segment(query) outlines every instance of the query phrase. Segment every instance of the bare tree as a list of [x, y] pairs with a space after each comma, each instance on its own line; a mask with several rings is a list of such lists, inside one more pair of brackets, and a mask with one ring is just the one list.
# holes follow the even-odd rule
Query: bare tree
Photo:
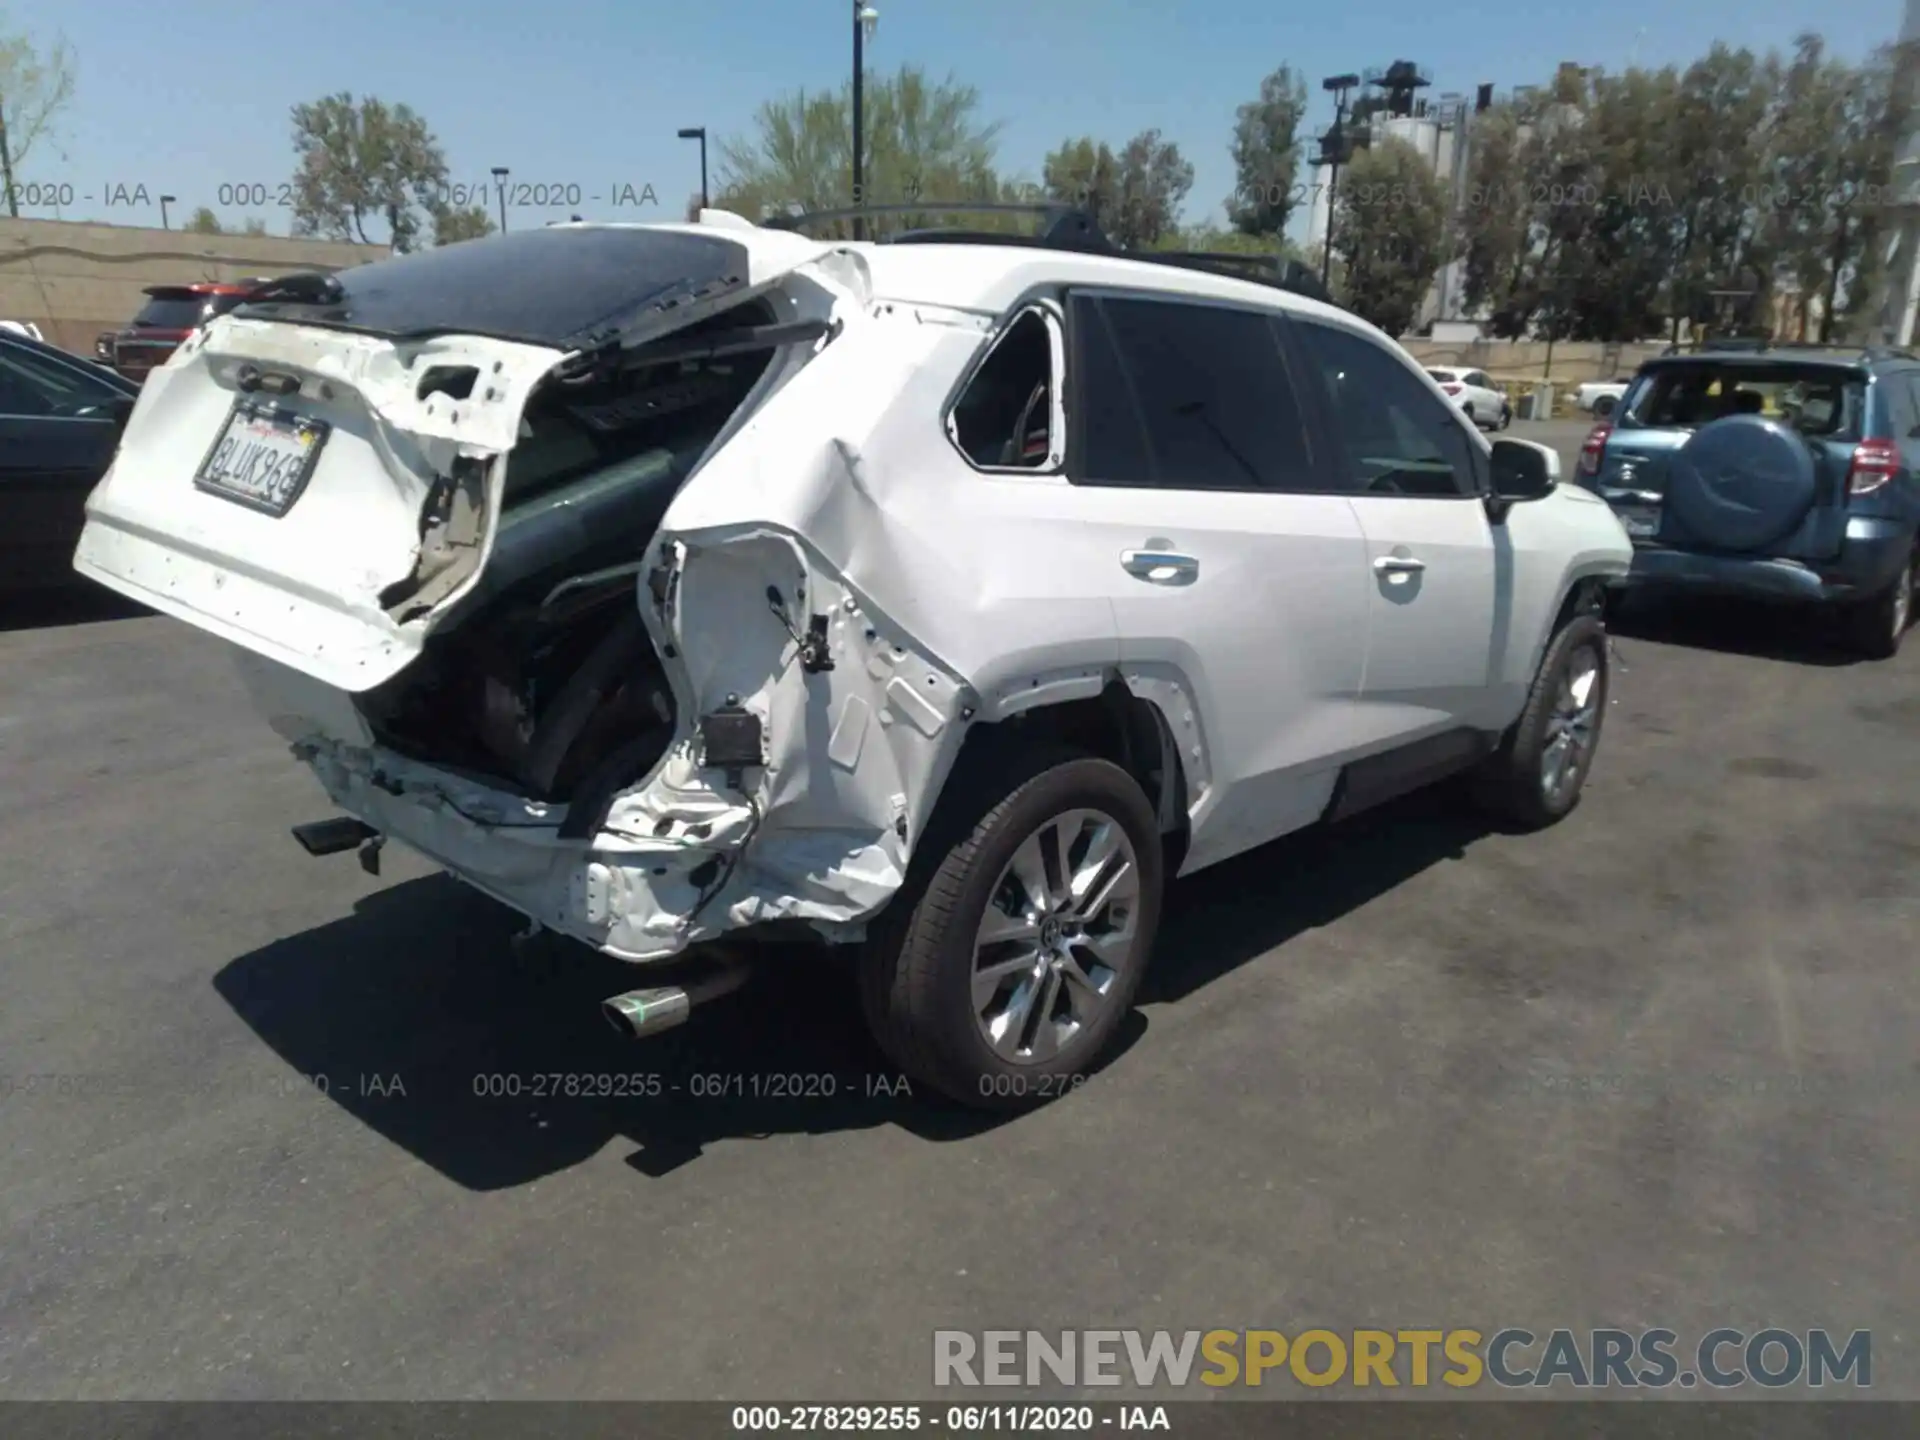
[[72, 50], [58, 37], [44, 55], [25, 34], [0, 35], [0, 183], [4, 183], [7, 214], [17, 218], [19, 212], [16, 172], [23, 170], [39, 142], [52, 139], [58, 118], [71, 99], [74, 87]]

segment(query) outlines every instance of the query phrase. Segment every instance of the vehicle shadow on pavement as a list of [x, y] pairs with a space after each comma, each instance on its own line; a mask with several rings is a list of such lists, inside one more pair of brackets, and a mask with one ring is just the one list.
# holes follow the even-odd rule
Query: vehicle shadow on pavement
[[[227, 964], [212, 981], [222, 998], [288, 1065], [369, 1127], [464, 1187], [484, 1191], [521, 1185], [583, 1162], [617, 1139], [639, 1146], [627, 1163], [655, 1178], [682, 1167], [720, 1140], [896, 1126], [928, 1140], [962, 1140], [1005, 1122], [911, 1087], [877, 1049], [863, 1026], [850, 962], [818, 946], [769, 946], [743, 991], [696, 1008], [686, 1025], [639, 1042], [618, 1035], [599, 1013], [602, 999], [642, 983], [639, 970], [570, 941], [549, 936], [517, 953], [511, 942], [521, 919], [449, 877], [433, 876], [393, 885], [358, 902], [352, 915], [267, 945]], [[1487, 833], [1444, 794], [1414, 796], [1367, 817], [1282, 840], [1173, 886], [1142, 1002], [1175, 1000], [1306, 929], [1333, 920]], [[1136, 1008], [1104, 1063], [1115, 1063], [1145, 1035], [1149, 1021]]]
[[1837, 632], [1836, 617], [1823, 607], [1778, 605], [1721, 596], [1647, 595], [1616, 602], [1607, 619], [1608, 630], [1619, 639], [1640, 640], [1818, 667], [1841, 667], [1862, 663], [1862, 657], [1847, 650]]
[[1144, 1004], [1176, 1001], [1304, 932], [1330, 924], [1434, 865], [1463, 856], [1470, 843], [1496, 832], [1450, 783], [1421, 791], [1338, 824], [1312, 826], [1203, 871], [1171, 887], [1153, 962], [1138, 999]]
[[397, 883], [358, 902], [353, 915], [269, 944], [226, 965], [213, 979], [218, 994], [293, 1068], [366, 1124], [464, 1187], [486, 1191], [519, 1185], [578, 1164], [621, 1137], [641, 1147], [628, 1161], [644, 1174], [661, 1176], [693, 1160], [711, 1142], [897, 1125], [931, 1140], [961, 1139], [1000, 1122], [940, 1101], [900, 1077], [864, 1031], [850, 966], [820, 946], [769, 946], [744, 990], [697, 1007], [684, 1026], [638, 1041], [619, 1035], [601, 1015], [601, 1000], [650, 981], [641, 970], [560, 937], [546, 936], [516, 953], [520, 917], [446, 876]]
[[0, 632], [47, 628], [139, 617], [152, 614], [150, 610], [103, 587], [89, 582], [53, 591], [31, 592], [0, 597]]

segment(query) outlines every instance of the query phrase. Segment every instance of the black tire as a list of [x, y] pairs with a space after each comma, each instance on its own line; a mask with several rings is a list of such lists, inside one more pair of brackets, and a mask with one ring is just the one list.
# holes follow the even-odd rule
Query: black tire
[[1475, 418], [1472, 402], [1465, 402], [1462, 406], [1462, 413], [1469, 421], [1477, 427], [1479, 422]]
[[[866, 1020], [881, 1048], [907, 1075], [968, 1108], [1002, 1112], [1023, 1110], [1065, 1093], [1102, 1057], [1129, 1009], [1151, 953], [1161, 909], [1165, 859], [1153, 809], [1134, 778], [1109, 761], [1050, 746], [1018, 749], [977, 763], [949, 779], [936, 821], [915, 851], [905, 885], [873, 923], [860, 954], [860, 993]], [[1097, 809], [1117, 822], [1133, 849], [1141, 883], [1132, 910], [1134, 941], [1094, 1015], [1048, 1060], [1018, 1063], [995, 1052], [981, 1032], [973, 999], [976, 934], [997, 886], [1015, 851], [1052, 818], [1082, 808]]]
[[1502, 431], [1506, 430], [1510, 425], [1512, 417], [1511, 403], [1503, 402], [1495, 429]]
[[[1473, 798], [1485, 809], [1519, 829], [1536, 830], [1556, 823], [1575, 808], [1598, 749], [1609, 692], [1609, 661], [1606, 633], [1602, 620], [1592, 613], [1579, 613], [1565, 623], [1549, 641], [1521, 715], [1473, 778]], [[1564, 790], [1550, 790], [1542, 778], [1545, 753], [1562, 685], [1571, 667], [1582, 654], [1591, 654], [1596, 660], [1596, 675], [1590, 691], [1592, 717], [1584, 751]]]
[[1603, 419], [1611, 415], [1616, 405], [1616, 397], [1604, 395], [1597, 398], [1593, 404], [1591, 413], [1597, 418]]
[[1870, 659], [1891, 659], [1898, 653], [1905, 633], [1912, 623], [1916, 597], [1920, 592], [1920, 550], [1916, 552], [1903, 573], [1877, 596], [1848, 606], [1843, 619], [1849, 648]]

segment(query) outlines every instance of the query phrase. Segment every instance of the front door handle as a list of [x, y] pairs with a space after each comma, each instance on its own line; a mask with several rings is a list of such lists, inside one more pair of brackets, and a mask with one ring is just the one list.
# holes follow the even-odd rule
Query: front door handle
[[1123, 550], [1121, 557], [1123, 568], [1131, 575], [1151, 583], [1166, 585], [1187, 585], [1197, 578], [1200, 563], [1196, 557], [1167, 550]]
[[1421, 572], [1426, 568], [1425, 562], [1414, 557], [1386, 555], [1376, 558], [1373, 562], [1373, 568], [1376, 573], [1384, 575]]

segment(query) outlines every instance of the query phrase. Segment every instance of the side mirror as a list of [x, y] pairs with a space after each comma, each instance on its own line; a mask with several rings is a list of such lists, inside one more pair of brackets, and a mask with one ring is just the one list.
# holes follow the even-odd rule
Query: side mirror
[[1502, 438], [1493, 442], [1491, 449], [1491, 471], [1492, 493], [1497, 498], [1508, 501], [1523, 501], [1539, 498], [1549, 493], [1561, 478], [1558, 453], [1546, 445], [1528, 441]]

